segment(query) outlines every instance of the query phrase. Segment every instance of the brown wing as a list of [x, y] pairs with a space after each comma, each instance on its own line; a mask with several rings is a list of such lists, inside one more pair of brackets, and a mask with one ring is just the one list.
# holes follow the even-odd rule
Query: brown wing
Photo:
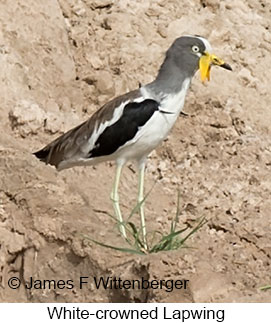
[[133, 100], [141, 96], [140, 90], [135, 90], [111, 100], [98, 110], [86, 121], [65, 133], [56, 139], [40, 150], [34, 153], [35, 156], [47, 164], [53, 165], [57, 168], [62, 161], [67, 161], [70, 159], [82, 158], [86, 157], [85, 155], [84, 148], [87, 144], [93, 133], [95, 128], [100, 124], [101, 124], [112, 119], [114, 112], [114, 110], [124, 102], [127, 101], [131, 102]]

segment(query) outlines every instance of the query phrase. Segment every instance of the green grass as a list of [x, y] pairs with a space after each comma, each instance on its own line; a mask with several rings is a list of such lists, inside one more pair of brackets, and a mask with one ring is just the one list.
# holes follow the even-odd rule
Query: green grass
[[271, 289], [271, 285], [265, 285], [267, 286], [263, 286], [259, 288], [259, 289], [263, 291]]
[[[124, 224], [127, 234], [127, 238], [123, 241], [127, 246], [115, 246], [98, 241], [87, 236], [84, 236], [84, 238], [103, 247], [112, 249], [118, 251], [127, 253], [143, 255], [165, 251], [177, 250], [181, 248], [187, 248], [188, 246], [186, 243], [188, 239], [198, 231], [207, 221], [205, 217], [201, 217], [195, 221], [195, 225], [192, 228], [187, 225], [179, 229], [180, 205], [180, 193], [178, 192], [176, 213], [170, 225], [169, 232], [167, 233], [155, 230], [156, 231], [147, 232], [147, 248], [144, 247], [142, 236], [142, 228], [136, 226], [132, 220], [138, 213], [140, 205], [139, 202], [131, 212], [126, 222], [122, 224], [113, 216], [109, 215], [117, 227]], [[144, 203], [150, 192], [145, 197], [142, 203]]]

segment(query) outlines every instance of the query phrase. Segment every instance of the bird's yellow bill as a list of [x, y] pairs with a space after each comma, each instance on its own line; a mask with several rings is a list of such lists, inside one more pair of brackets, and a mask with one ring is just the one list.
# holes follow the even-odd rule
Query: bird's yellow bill
[[209, 82], [210, 78], [210, 74], [211, 66], [213, 65], [217, 65], [227, 69], [231, 70], [231, 67], [227, 64], [221, 59], [217, 57], [218, 56], [212, 54], [212, 55], [206, 52], [201, 56], [201, 57], [199, 61], [199, 66], [201, 78], [202, 82], [203, 82], [207, 79]]

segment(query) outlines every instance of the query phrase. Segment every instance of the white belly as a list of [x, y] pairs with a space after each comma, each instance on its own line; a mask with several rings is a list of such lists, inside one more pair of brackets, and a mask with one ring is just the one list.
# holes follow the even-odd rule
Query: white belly
[[124, 163], [128, 160], [134, 159], [138, 161], [147, 157], [147, 155], [161, 143], [165, 139], [175, 123], [183, 107], [186, 94], [188, 88], [190, 83], [190, 79], [185, 79], [182, 90], [179, 92], [174, 94], [170, 94], [164, 97], [161, 101], [160, 108], [159, 106], [160, 111], [155, 111], [152, 116], [145, 125], [140, 128], [139, 129], [135, 137], [126, 143], [123, 147], [119, 149], [114, 153], [114, 157], [118, 160], [118, 162]]
[[144, 126], [140, 128], [138, 132], [134, 138], [128, 142], [121, 148], [117, 151], [115, 156], [120, 160], [124, 162], [128, 160], [135, 160], [139, 161], [143, 159], [165, 139], [175, 123], [177, 119], [179, 114], [164, 114], [158, 111], [156, 111], [148, 122]]

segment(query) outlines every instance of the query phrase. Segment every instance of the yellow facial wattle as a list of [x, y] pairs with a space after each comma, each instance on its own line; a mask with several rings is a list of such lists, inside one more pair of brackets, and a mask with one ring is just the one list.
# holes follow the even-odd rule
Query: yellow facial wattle
[[199, 61], [199, 66], [201, 78], [202, 82], [204, 82], [207, 78], [209, 82], [210, 80], [210, 74], [211, 64], [212, 62], [211, 55], [208, 54], [202, 55]]
[[199, 62], [199, 66], [201, 78], [201, 79], [203, 83], [206, 79], [209, 81], [210, 81], [210, 74], [211, 66], [213, 65], [217, 65], [226, 69], [231, 70], [232, 70], [230, 66], [224, 62], [224, 61], [213, 54], [212, 55], [207, 52], [205, 52], [200, 58]]

